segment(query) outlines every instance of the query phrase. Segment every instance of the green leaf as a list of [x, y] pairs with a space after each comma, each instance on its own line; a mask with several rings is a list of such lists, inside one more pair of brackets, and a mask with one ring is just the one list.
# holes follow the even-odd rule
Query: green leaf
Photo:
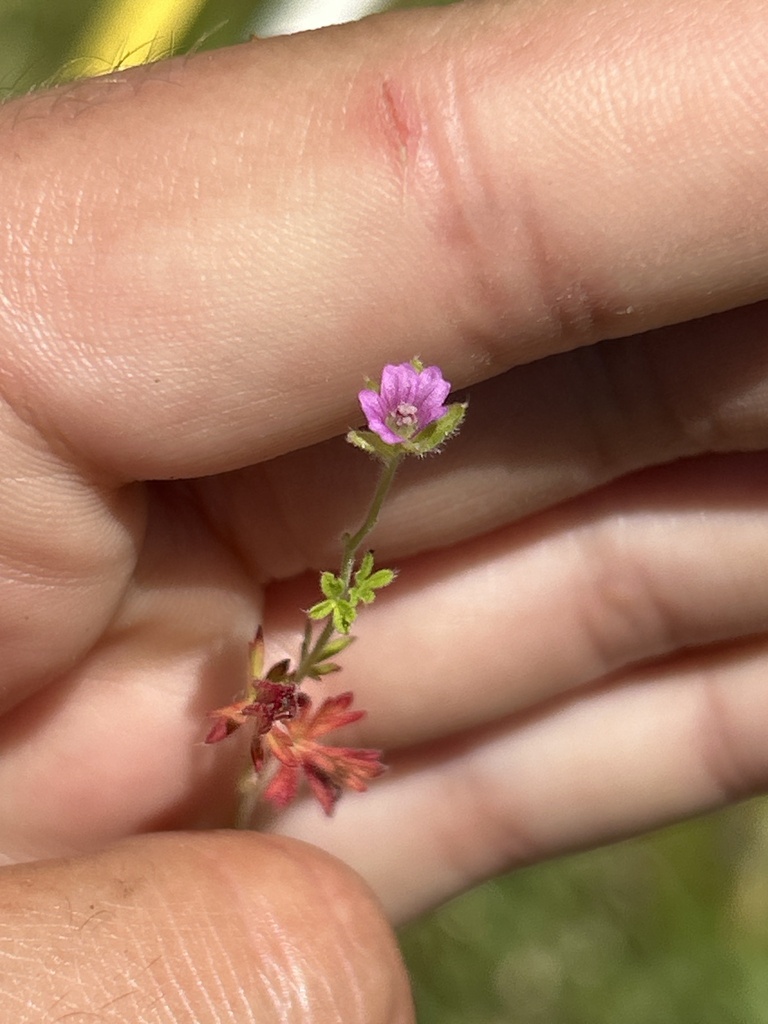
[[391, 584], [395, 578], [396, 574], [394, 570], [388, 569], [379, 569], [368, 578], [367, 583], [369, 587], [375, 590], [385, 587]]
[[335, 600], [329, 599], [317, 603], [308, 610], [307, 614], [311, 619], [318, 620], [325, 618], [333, 614], [335, 606]]
[[395, 579], [395, 571], [388, 569], [381, 569], [357, 582], [359, 574], [355, 575], [356, 583], [350, 590], [350, 600], [355, 604], [359, 602], [370, 604], [375, 600], [375, 591], [390, 584]]
[[325, 597], [334, 600], [340, 598], [344, 592], [345, 587], [342, 579], [330, 572], [326, 571], [321, 574], [320, 581], [320, 588]]
[[336, 631], [346, 635], [357, 616], [354, 606], [349, 600], [340, 599], [334, 602], [333, 613], [333, 621]]
[[354, 577], [357, 584], [362, 584], [369, 578], [373, 569], [374, 561], [374, 556], [372, 551], [368, 551], [363, 557], [360, 567]]

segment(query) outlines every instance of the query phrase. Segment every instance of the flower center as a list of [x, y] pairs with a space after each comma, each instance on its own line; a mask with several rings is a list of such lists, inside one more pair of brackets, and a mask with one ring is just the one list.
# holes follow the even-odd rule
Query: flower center
[[398, 428], [410, 428], [418, 424], [418, 408], [414, 405], [406, 403], [400, 403], [394, 411], [394, 419], [395, 423]]

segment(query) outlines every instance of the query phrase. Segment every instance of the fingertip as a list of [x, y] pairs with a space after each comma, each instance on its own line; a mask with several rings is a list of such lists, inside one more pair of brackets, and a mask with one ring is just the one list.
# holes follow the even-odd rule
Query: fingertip
[[58, 1016], [107, 1014], [106, 1019], [118, 1021], [252, 1022], [256, 1012], [260, 1022], [310, 1021], [314, 1024], [407, 1024], [413, 1020], [406, 977], [392, 933], [374, 897], [357, 876], [341, 862], [304, 843], [250, 833], [165, 834], [131, 838], [93, 856], [15, 866], [0, 873], [0, 892], [5, 910], [0, 930], [0, 958], [8, 961], [0, 973], [0, 1023], [34, 1019], [18, 1015], [20, 1007], [56, 1006]]

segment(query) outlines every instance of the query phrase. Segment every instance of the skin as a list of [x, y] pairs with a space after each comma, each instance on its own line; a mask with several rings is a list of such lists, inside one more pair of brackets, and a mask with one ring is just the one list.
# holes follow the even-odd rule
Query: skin
[[[412, 1021], [407, 984], [387, 921], [400, 922], [489, 875], [549, 855], [618, 838], [761, 791], [768, 781], [767, 601], [768, 417], [768, 86], [762, 43], [768, 4], [716, 0], [549, 2], [408, 12], [305, 36], [249, 44], [28, 96], [0, 107], [0, 389], [0, 641], [4, 674], [0, 691], [0, 900], [0, 1023], [89, 1017], [110, 1022]], [[245, 644], [261, 620], [275, 658], [295, 650], [300, 609], [314, 600], [316, 569], [334, 566], [338, 534], [362, 514], [376, 468], [336, 437], [360, 418], [353, 399], [364, 377], [417, 353], [471, 397], [467, 426], [441, 457], [405, 467], [374, 539], [378, 562], [396, 564], [402, 577], [363, 618], [338, 688], [352, 688], [369, 714], [346, 741], [387, 748], [391, 772], [327, 821], [306, 801], [262, 825], [274, 835], [207, 831], [230, 823], [238, 743], [200, 747], [204, 712], [231, 699], [243, 681]]]

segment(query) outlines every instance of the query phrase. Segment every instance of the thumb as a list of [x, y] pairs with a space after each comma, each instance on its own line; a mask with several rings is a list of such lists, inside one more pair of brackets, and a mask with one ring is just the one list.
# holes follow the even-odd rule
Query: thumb
[[165, 834], [132, 838], [95, 855], [13, 866], [0, 870], [0, 1024], [30, 1024], [45, 1019], [92, 1019], [109, 1024], [189, 1024], [270, 1024], [332, 1024], [407, 1024], [414, 1021], [406, 976], [392, 933], [371, 893], [347, 866], [309, 845], [276, 837], [224, 832], [203, 834]]

